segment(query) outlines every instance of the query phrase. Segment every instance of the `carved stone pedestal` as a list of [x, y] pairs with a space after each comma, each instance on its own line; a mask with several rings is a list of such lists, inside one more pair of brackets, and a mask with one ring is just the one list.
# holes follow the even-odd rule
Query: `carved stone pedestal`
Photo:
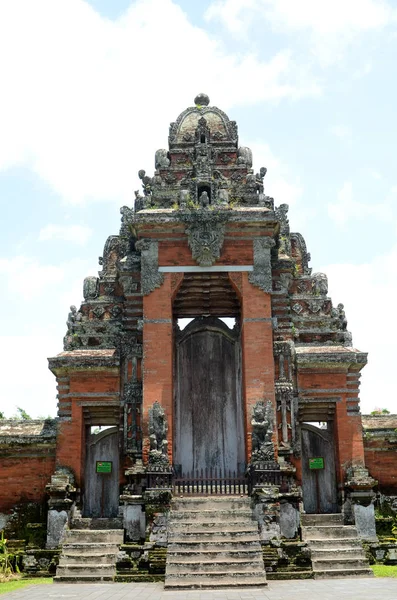
[[355, 466], [348, 470], [348, 479], [345, 485], [347, 496], [345, 503], [345, 514], [350, 514], [352, 519], [356, 526], [357, 531], [360, 538], [369, 541], [377, 541], [374, 504], [375, 500], [375, 494], [372, 488], [378, 483], [369, 474], [367, 469], [362, 466]]
[[48, 503], [49, 507], [47, 521], [47, 537], [46, 548], [51, 549], [58, 548], [62, 542], [64, 531], [70, 520], [70, 513], [74, 502], [74, 498], [76, 490], [72, 484], [69, 475], [62, 473], [55, 473], [51, 478], [51, 482], [45, 487], [50, 497]]

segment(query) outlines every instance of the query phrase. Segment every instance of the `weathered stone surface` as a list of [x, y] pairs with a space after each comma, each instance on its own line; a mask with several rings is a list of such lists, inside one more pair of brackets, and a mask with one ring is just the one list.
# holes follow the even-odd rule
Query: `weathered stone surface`
[[68, 512], [64, 510], [60, 511], [54, 510], [49, 510], [47, 518], [47, 542], [46, 547], [50, 549], [54, 549], [60, 547], [62, 543], [65, 534], [65, 530], [67, 526], [68, 522]]
[[298, 509], [288, 502], [281, 502], [280, 505], [280, 528], [281, 536], [290, 539], [297, 537], [299, 527], [300, 523], [300, 514]]
[[375, 512], [374, 505], [371, 503], [366, 506], [356, 503], [354, 503], [352, 507], [355, 523], [358, 534], [361, 539], [370, 541], [373, 540], [377, 540], [376, 528], [375, 523]]

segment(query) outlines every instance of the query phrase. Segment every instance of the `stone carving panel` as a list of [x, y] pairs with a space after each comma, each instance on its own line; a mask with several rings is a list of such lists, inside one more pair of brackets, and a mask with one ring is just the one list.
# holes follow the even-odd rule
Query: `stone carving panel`
[[274, 461], [275, 457], [274, 451], [274, 447], [272, 439], [273, 431], [273, 408], [270, 400], [266, 404], [260, 401], [256, 403], [253, 408], [251, 424], [252, 426], [252, 452], [251, 463]]
[[158, 271], [158, 243], [159, 242], [145, 239], [141, 239], [136, 244], [136, 249], [141, 252], [141, 290], [143, 295], [149, 295], [154, 289], [159, 288], [163, 284], [164, 278], [163, 274]]
[[165, 412], [161, 405], [156, 401], [149, 410], [149, 437], [150, 443], [149, 460], [149, 464], [162, 464], [169, 465], [168, 452], [168, 445], [167, 436], [168, 426]]
[[249, 275], [249, 279], [250, 283], [258, 287], [263, 291], [268, 293], [272, 293], [272, 280], [271, 257], [271, 248], [275, 246], [275, 241], [269, 237], [263, 237], [254, 240], [253, 244], [254, 252], [254, 266], [253, 270]]

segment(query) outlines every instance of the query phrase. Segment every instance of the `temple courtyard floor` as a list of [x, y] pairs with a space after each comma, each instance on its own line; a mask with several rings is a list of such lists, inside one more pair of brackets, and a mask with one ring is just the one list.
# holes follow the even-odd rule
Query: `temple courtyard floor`
[[387, 578], [367, 578], [351, 579], [342, 579], [277, 581], [269, 581], [268, 586], [264, 588], [258, 588], [207, 590], [164, 591], [162, 583], [151, 583], [77, 584], [32, 585], [0, 596], [1, 600], [64, 600], [160, 600], [170, 600], [174, 598], [178, 600], [397, 600], [397, 579]]

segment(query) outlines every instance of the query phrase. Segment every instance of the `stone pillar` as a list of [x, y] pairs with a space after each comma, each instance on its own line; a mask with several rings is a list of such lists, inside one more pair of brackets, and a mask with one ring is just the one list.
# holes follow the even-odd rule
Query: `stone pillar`
[[258, 522], [259, 528], [259, 534], [261, 543], [275, 538], [280, 539], [280, 510], [279, 487], [277, 486], [268, 485], [254, 491], [252, 497], [254, 506], [253, 513]]
[[145, 540], [146, 524], [146, 517], [143, 499], [141, 495], [124, 494], [120, 496], [120, 502], [123, 503], [123, 525], [127, 541], [140, 543]]
[[157, 401], [164, 411], [166, 416], [168, 427], [168, 454], [170, 462], [172, 462], [173, 416], [173, 329], [171, 277], [168, 273], [162, 276], [164, 283], [158, 288], [150, 289], [148, 282], [144, 283], [146, 275], [143, 269], [142, 274], [142, 288], [146, 293], [143, 299], [143, 315], [144, 319], [143, 330], [143, 405], [142, 409], [143, 417], [143, 459], [147, 463], [150, 446], [149, 437], [149, 410]]
[[62, 473], [55, 473], [51, 478], [51, 482], [45, 487], [50, 497], [48, 502], [47, 533], [47, 537], [46, 548], [51, 549], [58, 548], [62, 543], [64, 532], [70, 520], [70, 512], [74, 502], [75, 489], [71, 482], [69, 475]]
[[[241, 294], [242, 306], [242, 362], [245, 410], [246, 444], [246, 452], [247, 462], [250, 461], [252, 446], [252, 429], [251, 422], [255, 405], [260, 401], [266, 405], [269, 401], [273, 408], [273, 424], [277, 423], [275, 419], [276, 410], [273, 351], [273, 338], [271, 304], [271, 270], [269, 277], [268, 269], [261, 272], [256, 265], [257, 258], [254, 246], [254, 270], [249, 276], [246, 272], [242, 274]], [[274, 241], [269, 238], [264, 238], [264, 253], [270, 269], [270, 248]], [[273, 441], [277, 441], [277, 432], [274, 425], [273, 430]], [[259, 264], [263, 266], [263, 259]]]
[[360, 466], [352, 466], [348, 471], [345, 486], [347, 494], [344, 506], [345, 520], [351, 521], [355, 524], [359, 537], [364, 540], [373, 541], [377, 541], [374, 506], [375, 494], [372, 488], [378, 483], [369, 474], [367, 468]]

